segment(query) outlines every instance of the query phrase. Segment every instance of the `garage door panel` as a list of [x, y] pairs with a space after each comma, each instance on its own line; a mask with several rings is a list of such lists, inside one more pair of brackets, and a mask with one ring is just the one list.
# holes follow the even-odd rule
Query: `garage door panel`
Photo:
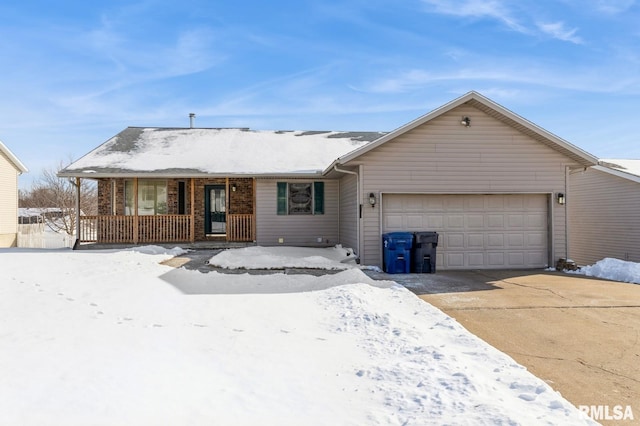
[[546, 213], [544, 214], [530, 214], [526, 216], [526, 226], [529, 228], [541, 228], [546, 226], [547, 218]]
[[508, 262], [508, 266], [513, 267], [522, 267], [526, 266], [525, 261], [525, 252], [511, 251], [507, 253]]
[[463, 211], [464, 209], [465, 204], [464, 202], [464, 198], [460, 197], [456, 197], [444, 196], [444, 209], [449, 212], [456, 211]]
[[427, 215], [427, 225], [425, 229], [443, 229], [444, 227], [445, 220], [443, 215]]
[[533, 252], [528, 252], [526, 253], [527, 259], [527, 263], [530, 265], [545, 264], [545, 257], [542, 252], [538, 251], [531, 251]]
[[547, 213], [548, 205], [548, 200], [546, 196], [533, 196], [535, 197], [528, 196], [530, 197], [525, 197], [527, 210], [531, 211], [536, 210]]
[[504, 215], [500, 214], [488, 214], [487, 217], [487, 226], [490, 228], [504, 228], [505, 224], [505, 219]]
[[526, 246], [530, 248], [543, 248], [546, 243], [546, 239], [544, 234], [540, 233], [528, 233], [526, 236]]
[[508, 234], [507, 235], [507, 240], [508, 242], [507, 247], [510, 248], [523, 248], [525, 239], [523, 233], [510, 233]]
[[467, 235], [467, 248], [473, 248], [477, 249], [478, 248], [482, 249], [485, 247], [484, 236], [486, 236], [482, 233], [470, 233], [468, 234]]
[[526, 196], [522, 195], [511, 195], [506, 197], [506, 207], [505, 205], [506, 210], [520, 210], [520, 211], [525, 209], [525, 200]]
[[467, 264], [466, 266], [473, 268], [481, 268], [485, 266], [485, 259], [484, 252], [472, 252], [467, 254]]
[[408, 212], [422, 212], [424, 208], [422, 200], [420, 198], [412, 197], [410, 198], [405, 198], [405, 200], [403, 204], [402, 202], [403, 208], [404, 210]]
[[389, 212], [401, 212], [405, 209], [403, 205], [405, 201], [405, 199], [401, 197], [386, 197], [384, 200], [385, 205], [385, 209]]
[[485, 216], [481, 214], [471, 214], [466, 216], [466, 229], [481, 229], [485, 228]]
[[390, 230], [398, 230], [403, 229], [403, 216], [399, 214], [388, 214], [390, 215], [385, 215], [384, 221], [385, 227], [385, 229]]
[[447, 227], [451, 229], [464, 229], [465, 221], [465, 216], [463, 215], [454, 214], [446, 216], [446, 219]]
[[485, 209], [485, 199], [482, 197], [470, 197], [465, 199], [465, 210], [468, 211], [484, 211]]
[[504, 252], [489, 252], [487, 256], [488, 265], [492, 267], [503, 267], [505, 264], [505, 256]]
[[445, 244], [444, 248], [448, 250], [451, 249], [451, 250], [462, 249], [465, 247], [464, 244], [465, 235], [462, 233], [457, 233], [449, 232], [444, 234]]
[[543, 194], [448, 195], [396, 195], [390, 194], [384, 196], [383, 208], [384, 224], [383, 232], [404, 230], [412, 232], [421, 231], [437, 231], [440, 235], [436, 261], [438, 267], [446, 269], [485, 268], [512, 268], [545, 267], [548, 261], [548, 196]]
[[445, 263], [444, 267], [450, 269], [460, 269], [465, 267], [464, 257], [464, 253], [456, 252], [448, 252], [445, 256]]
[[504, 243], [505, 239], [505, 235], [501, 233], [491, 233], [487, 234], [487, 248], [492, 249], [502, 248], [506, 245]]
[[407, 229], [411, 231], [423, 229], [425, 229], [424, 218], [422, 215], [416, 214], [410, 214], [412, 215], [407, 215]]
[[520, 214], [510, 214], [509, 213], [507, 222], [510, 229], [513, 229], [524, 228], [525, 223], [525, 219], [524, 215]]
[[492, 196], [487, 198], [486, 201], [486, 205], [488, 210], [491, 211], [504, 211], [505, 203], [505, 201], [504, 196], [496, 195], [497, 196]]

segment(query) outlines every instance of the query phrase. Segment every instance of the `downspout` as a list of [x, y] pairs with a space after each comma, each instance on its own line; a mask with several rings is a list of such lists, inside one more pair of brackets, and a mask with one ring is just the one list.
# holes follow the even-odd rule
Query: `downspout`
[[356, 253], [358, 264], [360, 261], [361, 252], [360, 249], [360, 225], [361, 195], [361, 191], [360, 186], [359, 177], [358, 173], [350, 170], [339, 169], [337, 165], [334, 165], [334, 170], [341, 173], [354, 175], [356, 178], [356, 190], [357, 196], [356, 211], [355, 215], [356, 219], [356, 242], [357, 246], [356, 249]]
[[569, 253], [570, 238], [569, 221], [569, 208], [567, 202], [568, 200], [570, 203], [569, 184], [570, 166], [565, 166], [565, 186], [564, 190], [565, 194], [565, 203], [564, 207], [565, 219], [565, 259], [570, 260]]

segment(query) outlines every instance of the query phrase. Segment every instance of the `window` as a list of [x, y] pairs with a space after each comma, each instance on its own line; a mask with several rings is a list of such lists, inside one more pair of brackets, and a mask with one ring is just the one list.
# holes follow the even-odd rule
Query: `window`
[[285, 182], [277, 182], [277, 215], [311, 215], [324, 214], [324, 182], [293, 182], [289, 183]]
[[[167, 185], [166, 181], [156, 180], [138, 180], [138, 215], [156, 215], [167, 214]], [[135, 206], [134, 199], [134, 182], [129, 180], [125, 182], [125, 215], [133, 215]]]

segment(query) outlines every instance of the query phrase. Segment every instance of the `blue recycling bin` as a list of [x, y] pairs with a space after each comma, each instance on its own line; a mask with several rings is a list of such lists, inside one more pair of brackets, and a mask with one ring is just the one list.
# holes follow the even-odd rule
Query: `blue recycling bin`
[[383, 268], [386, 273], [394, 274], [401, 273], [410, 273], [411, 257], [411, 251], [414, 237], [412, 233], [404, 232], [394, 232], [390, 233], [382, 234], [383, 244]]

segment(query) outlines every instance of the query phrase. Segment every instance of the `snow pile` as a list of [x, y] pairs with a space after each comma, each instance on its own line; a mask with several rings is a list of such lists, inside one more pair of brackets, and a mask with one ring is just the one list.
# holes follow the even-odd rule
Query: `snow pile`
[[[343, 424], [353, 425], [448, 424], [594, 424], [575, 407], [509, 357], [469, 333], [454, 320], [393, 282], [374, 282], [356, 268], [320, 277], [278, 274], [263, 275], [204, 273], [159, 264], [179, 251], [151, 247], [133, 250], [83, 251], [0, 249], [0, 366], [0, 424], [41, 425], [152, 425], [157, 424], [224, 425]], [[186, 294], [178, 286], [198, 283], [202, 292]], [[263, 292], [242, 293], [252, 287]]]
[[605, 258], [592, 265], [583, 267], [576, 271], [566, 271], [569, 273], [577, 274], [623, 282], [640, 284], [640, 264], [638, 263], [611, 258]]
[[208, 262], [211, 266], [229, 269], [269, 269], [302, 268], [336, 270], [348, 269], [356, 266], [354, 251], [338, 245], [330, 248], [279, 247], [265, 247], [255, 246], [238, 249], [226, 250], [212, 257]]

